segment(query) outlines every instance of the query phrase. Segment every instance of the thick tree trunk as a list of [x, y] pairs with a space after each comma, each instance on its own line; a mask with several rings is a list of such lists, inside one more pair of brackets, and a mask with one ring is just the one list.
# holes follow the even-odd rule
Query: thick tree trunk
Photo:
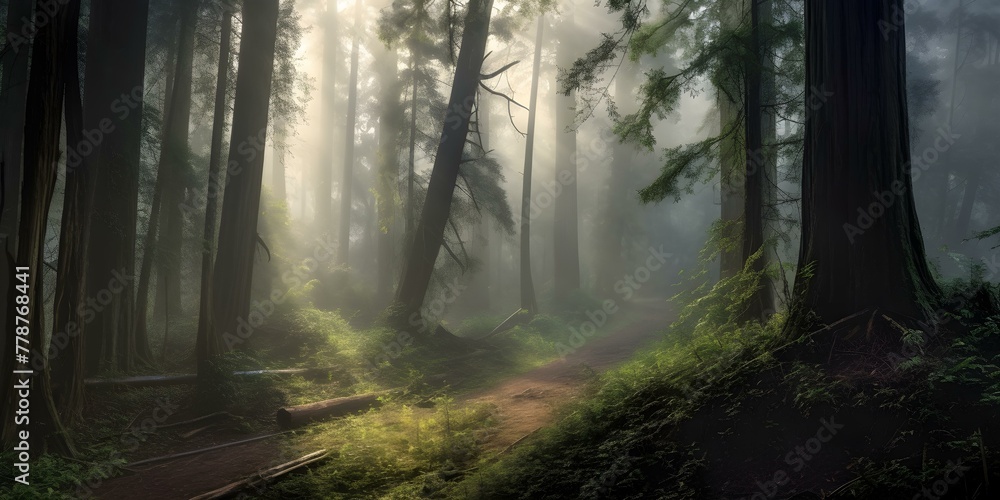
[[181, 313], [180, 275], [180, 264], [182, 260], [184, 213], [183, 209], [185, 185], [184, 180], [188, 171], [188, 150], [195, 37], [199, 0], [181, 0], [180, 33], [178, 42], [176, 66], [172, 87], [170, 107], [166, 117], [163, 147], [158, 168], [165, 173], [161, 200], [163, 204], [160, 211], [162, 232], [157, 244], [157, 287], [154, 305], [154, 316], [162, 313], [166, 319]]
[[[929, 308], [935, 306], [940, 292], [927, 267], [919, 223], [914, 205], [910, 173], [910, 145], [907, 107], [904, 29], [896, 15], [903, 10], [903, 0], [856, 1], [820, 0], [806, 2], [806, 88], [824, 88], [831, 96], [828, 102], [810, 113], [806, 122], [802, 190], [802, 230], [795, 303], [789, 323], [793, 334], [801, 334], [798, 329], [814, 312], [818, 321], [831, 323], [866, 309], [903, 319], [922, 319]], [[900, 28], [886, 31], [884, 26]]]
[[409, 255], [405, 263], [397, 293], [396, 301], [402, 304], [405, 314], [418, 313], [423, 304], [426, 293], [442, 243], [469, 128], [469, 122], [480, 81], [480, 72], [489, 33], [489, 25], [492, 12], [493, 0], [470, 0], [463, 30], [461, 46], [447, 110], [424, 205], [419, 222], [413, 233]]
[[[66, 54], [64, 41], [67, 23], [77, 22], [77, 17], [71, 17], [71, 7], [64, 6], [57, 10], [50, 22], [38, 28], [32, 40], [30, 71], [24, 134], [24, 150], [25, 166], [21, 189], [21, 203], [18, 241], [17, 264], [28, 269], [29, 302], [26, 317], [29, 327], [28, 337], [32, 352], [30, 367], [19, 363], [17, 369], [33, 369], [35, 373], [31, 376], [31, 420], [30, 439], [33, 450], [44, 450], [49, 443], [57, 453], [76, 454], [70, 435], [63, 426], [53, 398], [50, 368], [45, 359], [44, 293], [43, 289], [45, 236], [61, 152], [59, 146], [65, 85], [63, 57], [77, 57], [77, 54]], [[37, 0], [35, 8], [40, 10], [48, 3], [44, 0]], [[13, 405], [5, 405], [9, 412], [13, 413]]]
[[537, 313], [538, 307], [531, 271], [530, 236], [532, 168], [538, 88], [544, 20], [544, 16], [540, 16], [537, 23], [536, 42], [533, 65], [528, 121], [523, 172], [522, 195], [520, 222], [520, 307], [532, 313]]
[[[319, 104], [321, 109], [320, 126], [321, 133], [331, 137], [337, 120], [336, 113], [336, 71], [338, 63], [337, 4], [336, 0], [328, 0], [323, 25], [323, 58]], [[321, 149], [318, 158], [315, 200], [315, 216], [316, 226], [321, 233], [332, 232], [333, 215], [332, 211], [333, 157], [334, 149], [332, 140], [320, 140]]]
[[[555, 215], [553, 247], [554, 251], [554, 287], [556, 299], [564, 299], [573, 291], [580, 288], [580, 275], [577, 192], [576, 143], [576, 131], [574, 125], [576, 113], [574, 92], [567, 96], [560, 93], [556, 97], [556, 158], [555, 183], [562, 190], [555, 198]], [[575, 57], [571, 44], [577, 34], [573, 15], [570, 10], [562, 22], [559, 44], [557, 50], [557, 64], [559, 68], [568, 68], [573, 64]]]
[[[632, 164], [638, 156], [634, 146], [616, 140], [611, 146], [612, 160], [607, 179], [607, 188], [601, 203], [600, 230], [596, 232], [595, 246], [599, 256], [596, 268], [596, 279], [595, 288], [601, 295], [610, 296], [614, 294], [615, 283], [622, 279], [624, 274], [623, 243], [625, 222], [625, 215], [621, 200], [629, 196], [625, 186], [633, 170]], [[615, 77], [615, 92], [614, 99], [617, 107], [623, 113], [633, 109], [636, 98], [633, 94], [636, 85], [635, 78], [639, 68], [633, 63], [625, 61]]]
[[[29, 40], [10, 36], [28, 32], [32, 9], [32, 0], [11, 0], [7, 7], [6, 28], [10, 44], [0, 58], [0, 114], [3, 118], [0, 122], [0, 214], [0, 256], [3, 260], [3, 267], [0, 271], [0, 324], [8, 332], [14, 332], [15, 262], [14, 258], [17, 248], [18, 216], [21, 202], [20, 197], [22, 171], [21, 152], [24, 129], [26, 99], [28, 83]], [[4, 401], [14, 401], [12, 374], [16, 344], [15, 335], [7, 334], [0, 342], [3, 346], [3, 353], [0, 362], [0, 394], [5, 396]], [[9, 443], [17, 429], [14, 425], [4, 425], [0, 442]], [[7, 404], [1, 412], [5, 422], [13, 422], [13, 405]]]
[[229, 348], [247, 340], [262, 320], [259, 313], [251, 315], [249, 310], [263, 170], [263, 151], [246, 150], [246, 137], [258, 138], [263, 145], [266, 134], [278, 15], [278, 0], [260, 0], [243, 4], [241, 41], [228, 166], [230, 179], [225, 191], [212, 291], [213, 299], [213, 333]]
[[73, 0], [66, 5], [67, 13], [63, 58], [65, 86], [65, 109], [67, 154], [64, 195], [59, 241], [59, 251], [54, 300], [53, 327], [48, 359], [53, 379], [53, 391], [56, 404], [64, 424], [68, 426], [80, 418], [84, 399], [84, 342], [92, 330], [85, 325], [83, 310], [86, 305], [86, 280], [88, 253], [87, 237], [92, 216], [95, 181], [94, 171], [103, 168], [87, 158], [92, 149], [85, 134], [84, 109], [81, 94], [78, 49], [80, 0]]
[[214, 108], [214, 116], [211, 142], [208, 185], [203, 236], [204, 246], [202, 260], [198, 331], [196, 339], [196, 358], [199, 371], [203, 368], [209, 358], [222, 352], [222, 345], [218, 336], [212, 334], [212, 289], [216, 240], [217, 208], [224, 191], [226, 172], [221, 169], [223, 140], [226, 123], [228, 77], [230, 65], [232, 18], [234, 6], [230, 4], [225, 4], [221, 26], [219, 60]]
[[[149, 350], [145, 337], [137, 339], [134, 332], [134, 283], [137, 229], [141, 134], [148, 0], [129, 2], [126, 8], [104, 0], [94, 0], [91, 5], [85, 84], [86, 99], [84, 121], [86, 130], [97, 130], [109, 111], [113, 112], [114, 131], [103, 138], [90, 160], [96, 185], [105, 195], [95, 197], [88, 239], [90, 247], [102, 249], [88, 253], [87, 296], [98, 301], [99, 307], [88, 309], [95, 315], [87, 328], [85, 347], [87, 373], [92, 374], [105, 364], [114, 362], [118, 352], [127, 361], [135, 356], [149, 358]], [[120, 14], [134, 20], [126, 25], [117, 22]], [[106, 290], [112, 292], [108, 303], [103, 302]]]
[[11, 0], [7, 7], [6, 30], [8, 34], [4, 51], [0, 60], [0, 115], [3, 119], [0, 123], [0, 173], [3, 183], [2, 193], [3, 201], [0, 211], [0, 242], [13, 253], [16, 243], [16, 238], [19, 206], [18, 199], [21, 181], [21, 150], [24, 130], [25, 102], [28, 86], [29, 39], [22, 35], [29, 32], [32, 9], [32, 0]]
[[[763, 140], [762, 79], [763, 61], [768, 54], [762, 42], [761, 27], [761, 0], [752, 0], [750, 4], [751, 31], [749, 52], [757, 59], [748, 62], [745, 80], [745, 137], [746, 159], [742, 245], [742, 265], [759, 252], [763, 253], [752, 262], [751, 271], [763, 275], [767, 266], [765, 242], [765, 205], [767, 201], [768, 171]], [[743, 320], [763, 320], [773, 312], [774, 308], [771, 286], [766, 276], [762, 276], [756, 290], [749, 299], [741, 315]]]
[[347, 117], [345, 124], [344, 158], [340, 194], [339, 236], [338, 241], [337, 262], [340, 266], [347, 267], [349, 259], [350, 238], [353, 203], [353, 176], [355, 157], [355, 135], [357, 108], [357, 91], [359, 64], [360, 34], [362, 27], [361, 20], [362, 2], [358, 0], [355, 5], [355, 35], [352, 42], [350, 73], [348, 88]]

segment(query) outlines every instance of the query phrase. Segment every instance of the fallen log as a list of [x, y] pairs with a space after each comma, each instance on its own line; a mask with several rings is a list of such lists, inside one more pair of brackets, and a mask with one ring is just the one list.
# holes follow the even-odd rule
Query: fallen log
[[313, 463], [327, 458], [327, 449], [322, 449], [299, 458], [273, 467], [206, 493], [193, 497], [189, 500], [212, 500], [230, 498], [247, 489], [254, 488], [260, 488], [275, 481], [285, 475]]
[[[146, 387], [193, 384], [197, 383], [197, 374], [179, 374], [177, 375], [159, 375], [126, 377], [113, 379], [93, 378], [85, 379], [84, 384], [87, 388], [101, 388], [122, 386], [127, 387]], [[233, 372], [233, 376], [253, 376], [266, 374], [271, 375], [302, 375], [322, 373], [340, 369], [332, 367], [324, 368], [307, 368], [239, 371]]]
[[523, 309], [519, 308], [493, 329], [490, 333], [479, 339], [480, 340], [485, 340], [499, 333], [501, 333], [514, 327], [515, 326], [524, 322], [524, 318], [522, 316]]
[[279, 426], [285, 429], [297, 427], [313, 422], [342, 416], [380, 406], [379, 398], [393, 391], [382, 391], [351, 396], [336, 398], [302, 405], [282, 408], [277, 411], [276, 416]]

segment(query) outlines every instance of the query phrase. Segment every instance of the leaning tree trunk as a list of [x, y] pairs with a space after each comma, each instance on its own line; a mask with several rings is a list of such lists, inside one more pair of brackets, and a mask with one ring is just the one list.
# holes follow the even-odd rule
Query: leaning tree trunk
[[[23, 155], [25, 166], [21, 189], [21, 201], [17, 259], [18, 266], [26, 267], [29, 274], [27, 281], [29, 301], [26, 317], [29, 331], [27, 336], [32, 350], [31, 363], [18, 363], [17, 369], [34, 369], [35, 373], [31, 376], [31, 425], [30, 440], [33, 450], [44, 450], [46, 443], [52, 445], [54, 451], [71, 455], [76, 454], [71, 438], [62, 423], [53, 398], [49, 365], [44, 356], [44, 297], [43, 286], [45, 237], [61, 153], [59, 145], [65, 87], [63, 57], [77, 57], [77, 54], [66, 54], [64, 41], [67, 23], [78, 22], [76, 17], [70, 18], [70, 7], [59, 8], [49, 23], [39, 27], [33, 38], [25, 123]], [[46, 0], [37, 0], [35, 9], [40, 10], [47, 4]], [[13, 413], [12, 405], [5, 404], [8, 413]]]
[[750, 35], [749, 52], [755, 58], [746, 64], [744, 105], [746, 120], [744, 128], [746, 155], [745, 166], [742, 247], [742, 259], [744, 267], [750, 259], [754, 259], [749, 270], [761, 276], [741, 315], [742, 320], [764, 320], [774, 309], [772, 290], [766, 274], [765, 215], [764, 211], [767, 200], [768, 173], [763, 140], [762, 75], [763, 62], [768, 53], [762, 43], [761, 28], [761, 0], [752, 0], [750, 4], [751, 31]]
[[182, 259], [184, 211], [182, 207], [184, 200], [185, 180], [188, 170], [189, 126], [193, 77], [194, 50], [199, 0], [182, 0], [176, 65], [172, 87], [170, 107], [166, 116], [163, 147], [158, 168], [164, 175], [160, 212], [162, 232], [157, 242], [157, 277], [156, 298], [154, 304], [154, 317], [160, 311], [168, 318], [181, 312], [180, 276], [180, 263]]
[[[571, 292], [580, 288], [580, 276], [577, 187], [576, 148], [576, 132], [574, 124], [576, 114], [575, 93], [571, 91], [568, 95], [558, 94], [556, 98], [556, 158], [555, 183], [562, 190], [555, 198], [554, 239], [553, 244], [554, 258], [554, 287], [557, 300], [566, 298]], [[571, 45], [572, 41], [577, 34], [572, 11], [569, 11], [560, 26], [561, 30], [557, 52], [557, 63], [560, 68], [568, 68], [574, 63], [574, 55]]]
[[358, 0], [355, 5], [355, 21], [354, 26], [355, 32], [352, 44], [350, 71], [350, 77], [348, 85], [347, 117], [345, 125], [344, 159], [340, 195], [339, 237], [338, 241], [337, 262], [340, 266], [347, 267], [349, 258], [350, 237], [353, 201], [353, 176], [355, 157], [355, 135], [357, 108], [357, 93], [359, 62], [360, 39], [362, 27], [361, 21], [362, 2]]
[[[831, 94], [829, 101], [809, 114], [806, 124], [802, 187], [802, 229], [795, 302], [789, 322], [791, 334], [798, 334], [812, 312], [820, 322], [833, 322], [867, 309], [902, 320], [922, 319], [941, 294], [926, 264], [921, 232], [914, 205], [909, 167], [911, 157], [907, 107], [904, 29], [895, 15], [903, 10], [902, 0], [853, 1], [817, 0], [806, 3], [806, 88], [822, 88]], [[884, 32], [881, 27], [898, 25], [899, 29]]]
[[[90, 164], [98, 167], [94, 169], [95, 184], [102, 194], [95, 197], [87, 244], [102, 251], [88, 253], [87, 296], [97, 298], [111, 283], [121, 291], [112, 294], [109, 302], [99, 310], [93, 308], [94, 318], [88, 326], [85, 345], [87, 374], [93, 374], [102, 366], [113, 361], [119, 350], [126, 359], [137, 356], [148, 359], [150, 354], [145, 338], [137, 339], [134, 332], [134, 283], [137, 231], [142, 111], [143, 107], [146, 35], [148, 0], [141, 0], [120, 6], [105, 0], [93, 0], [91, 7], [85, 81], [86, 97], [84, 120], [86, 130], [97, 129], [113, 103], [123, 95], [129, 96], [128, 104], [114, 107], [115, 130], [96, 146]], [[117, 21], [119, 14], [133, 21], [123, 25]]]
[[222, 346], [217, 336], [212, 334], [212, 311], [211, 304], [216, 242], [217, 207], [225, 185], [225, 173], [221, 168], [223, 140], [224, 135], [230, 58], [233, 5], [227, 3], [223, 7], [216, 91], [214, 105], [214, 115], [209, 166], [208, 189], [206, 193], [206, 209], [203, 234], [204, 246], [202, 260], [198, 331], [196, 339], [196, 359], [199, 372], [203, 369], [208, 359], [222, 352]]
[[459, 55], [447, 110], [423, 209], [418, 224], [413, 233], [409, 254], [404, 266], [396, 298], [401, 305], [403, 316], [420, 312], [442, 243], [469, 128], [470, 118], [480, 82], [480, 73], [487, 40], [493, 0], [469, 0]]
[[229, 156], [230, 179], [225, 189], [212, 291], [214, 335], [230, 349], [247, 340], [260, 323], [249, 311], [263, 168], [263, 152], [244, 154], [247, 137], [259, 137], [262, 144], [266, 134], [278, 15], [278, 0], [261, 0], [243, 3], [242, 28]]
[[533, 152], [538, 87], [541, 55], [541, 50], [544, 22], [544, 16], [540, 16], [537, 23], [536, 42], [533, 64], [527, 131], [523, 172], [522, 195], [520, 225], [520, 307], [534, 314], [538, 309], [531, 272], [530, 242], [531, 192]]

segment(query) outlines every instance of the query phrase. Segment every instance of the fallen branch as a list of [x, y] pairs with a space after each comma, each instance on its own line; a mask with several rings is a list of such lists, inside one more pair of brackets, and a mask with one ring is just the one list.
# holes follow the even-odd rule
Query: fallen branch
[[[123, 386], [132, 387], [147, 387], [173, 385], [195, 384], [197, 380], [197, 374], [181, 374], [177, 375], [160, 375], [128, 377], [113, 379], [89, 378], [84, 381], [85, 386], [89, 388], [97, 388]], [[280, 375], [288, 375], [320, 373], [339, 369], [331, 367], [324, 368], [309, 368], [237, 371], [232, 373], [233, 376]]]
[[337, 398], [301, 405], [277, 409], [276, 418], [279, 426], [286, 429], [297, 427], [313, 422], [342, 416], [376, 407], [381, 405], [379, 398], [394, 391], [381, 391], [376, 392]]
[[485, 340], [497, 334], [510, 329], [524, 321], [521, 317], [522, 309], [519, 308], [498, 325], [488, 334], [479, 340]]
[[157, 457], [142, 460], [128, 464], [124, 467], [132, 468], [137, 466], [150, 464], [198, 454], [219, 449], [265, 439], [290, 432], [291, 431], [285, 431], [233, 442], [226, 443], [209, 447], [180, 453]]
[[322, 449], [299, 458], [273, 467], [217, 489], [191, 498], [190, 500], [213, 500], [233, 497], [242, 490], [253, 488], [260, 488], [275, 481], [283, 476], [308, 465], [327, 458], [327, 449]]

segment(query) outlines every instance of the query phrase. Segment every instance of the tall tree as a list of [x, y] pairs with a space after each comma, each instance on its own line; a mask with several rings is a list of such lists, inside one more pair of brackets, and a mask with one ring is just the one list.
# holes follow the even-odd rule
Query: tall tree
[[180, 274], [180, 264], [182, 260], [184, 212], [181, 208], [190, 167], [189, 160], [189, 125], [191, 113], [194, 53], [199, 0], [180, 0], [179, 5], [180, 29], [178, 42], [176, 63], [172, 85], [170, 108], [167, 112], [160, 161], [158, 171], [164, 175], [160, 215], [157, 245], [157, 283], [154, 313], [161, 312], [168, 316], [177, 314], [181, 311]]
[[212, 327], [217, 338], [229, 345], [236, 336], [247, 337], [247, 328], [253, 328], [256, 321], [250, 314], [250, 297], [254, 256], [256, 247], [264, 152], [249, 146], [247, 141], [258, 137], [262, 145], [266, 135], [279, 8], [278, 0], [261, 0], [243, 3], [242, 27], [228, 166], [229, 180], [225, 190], [212, 289], [213, 306]]
[[29, 31], [32, 8], [32, 0], [11, 0], [7, 6], [6, 29], [8, 41], [0, 57], [0, 116], [4, 117], [0, 124], [0, 173], [3, 177], [3, 200], [0, 209], [0, 240], [5, 250], [13, 252], [16, 238], [19, 204], [17, 200], [21, 181], [21, 150], [24, 128], [25, 101], [28, 87], [29, 40], [24, 36]]
[[287, 145], [286, 144], [288, 136], [286, 123], [283, 117], [276, 116], [274, 120], [274, 128], [275, 138], [273, 142], [273, 152], [271, 165], [272, 169], [272, 195], [278, 200], [282, 202], [287, 201], [285, 162]]
[[[323, 21], [323, 53], [320, 88], [320, 129], [322, 134], [331, 134], [336, 125], [336, 74], [339, 58], [339, 40], [337, 32], [337, 0], [327, 0]], [[315, 202], [315, 215], [316, 227], [322, 232], [331, 231], [332, 221], [332, 194], [334, 154], [333, 140], [320, 140], [319, 161], [317, 167]]]
[[771, 200], [767, 193], [769, 187], [768, 168], [765, 159], [765, 146], [763, 140], [763, 131], [765, 116], [763, 112], [763, 62], [769, 53], [763, 42], [761, 17], [763, 0], [750, 0], [751, 31], [748, 50], [750, 57], [745, 74], [744, 101], [746, 121], [744, 125], [746, 155], [745, 164], [742, 246], [742, 268], [746, 267], [747, 262], [753, 258], [751, 270], [762, 277], [741, 316], [747, 320], [763, 320], [774, 309], [772, 289], [766, 275], [765, 216], [765, 205]]
[[531, 188], [534, 138], [538, 88], [544, 20], [544, 16], [538, 16], [530, 96], [523, 171], [522, 196], [520, 224], [520, 307], [534, 314], [538, 309], [531, 272], [530, 241]]
[[[109, 111], [113, 112], [114, 132], [105, 136], [88, 161], [93, 170], [94, 182], [107, 195], [95, 196], [87, 244], [102, 251], [88, 253], [87, 296], [97, 297], [113, 278], [121, 284], [122, 292], [113, 294], [107, 306], [95, 311], [95, 317], [86, 329], [87, 372], [93, 374], [104, 362], [112, 362], [122, 369], [130, 367], [135, 356], [149, 358], [147, 339], [135, 337], [134, 310], [134, 283], [137, 229], [140, 161], [148, 0], [129, 2], [126, 7], [104, 0], [95, 0], [91, 3], [85, 80], [84, 129], [97, 130]], [[124, 25], [117, 21], [119, 15], [127, 15], [132, 21]]]
[[[808, 320], [812, 312], [819, 321], [832, 322], [867, 309], [910, 323], [936, 305], [940, 292], [926, 264], [921, 231], [914, 206], [909, 166], [911, 157], [908, 125], [904, 25], [898, 14], [903, 11], [903, 0], [853, 1], [819, 0], [806, 2], [806, 89], [826, 89], [828, 102], [809, 113], [805, 127], [805, 144], [802, 184], [802, 226], [799, 270], [795, 285], [795, 302], [788, 325], [795, 327]], [[886, 31], [884, 26], [900, 28]], [[857, 141], [859, 135], [868, 139]]]
[[399, 173], [401, 123], [406, 117], [400, 98], [403, 88], [398, 72], [398, 56], [394, 47], [379, 44], [375, 49], [375, 61], [380, 89], [379, 108], [379, 147], [376, 186], [377, 228], [377, 298], [384, 303], [391, 301], [393, 278], [396, 271], [395, 264], [396, 231], [399, 225], [397, 220], [397, 188]]
[[[556, 185], [561, 186], [561, 192], [555, 199], [554, 237], [553, 241], [554, 261], [554, 284], [556, 299], [563, 299], [572, 291], [580, 288], [580, 278], [577, 187], [576, 146], [576, 131], [574, 125], [576, 114], [576, 92], [571, 90], [569, 94], [558, 93], [556, 97], [556, 158], [555, 179]], [[557, 64], [561, 69], [571, 66], [575, 58], [572, 43], [577, 33], [571, 4], [560, 23], [557, 53]]]
[[226, 124], [227, 96], [231, 46], [232, 18], [235, 7], [231, 2], [224, 2], [222, 12], [219, 57], [214, 104], [214, 114], [210, 153], [208, 186], [203, 237], [204, 252], [202, 257], [201, 284], [198, 331], [196, 341], [196, 358], [199, 371], [203, 368], [210, 357], [222, 352], [222, 345], [218, 336], [212, 334], [212, 291], [216, 237], [217, 209], [225, 181], [222, 177], [226, 173], [221, 169], [223, 140]]
[[[720, 195], [723, 247], [720, 253], [720, 278], [732, 278], [743, 269], [742, 227], [745, 205], [745, 176], [747, 171], [745, 137], [745, 113], [746, 73], [750, 66], [746, 62], [750, 54], [744, 53], [731, 54], [727, 64], [720, 64], [712, 78], [716, 88], [720, 122]], [[723, 11], [722, 28], [729, 33], [735, 32], [744, 21], [749, 11], [749, 5], [757, 0], [735, 0], [732, 7]]]
[[337, 261], [340, 266], [348, 266], [349, 254], [353, 198], [356, 123], [360, 41], [363, 30], [362, 21], [362, 1], [357, 0], [355, 8], [354, 32], [352, 44], [348, 90], [347, 115], [345, 127], [344, 158], [340, 193], [341, 199]]
[[[35, 369], [32, 379], [31, 441], [35, 450], [44, 450], [43, 439], [55, 451], [72, 455], [76, 453], [71, 437], [63, 426], [53, 398], [49, 364], [42, 353], [45, 344], [43, 307], [45, 303], [43, 285], [45, 237], [61, 152], [59, 146], [65, 90], [65, 57], [77, 57], [77, 54], [66, 54], [67, 23], [78, 23], [78, 18], [72, 15], [74, 8], [63, 6], [54, 13], [50, 22], [38, 27], [32, 39], [30, 68], [25, 121], [23, 158], [26, 160], [21, 188], [21, 202], [18, 241], [17, 264], [28, 269], [27, 283], [29, 300], [26, 314], [29, 344], [34, 348], [30, 367]], [[37, 0], [35, 8], [40, 11], [48, 4], [45, 0]], [[3, 405], [9, 412], [13, 413], [12, 405]], [[19, 362], [18, 369], [30, 369]]]
[[463, 158], [472, 113], [481, 79], [480, 73], [487, 43], [493, 0], [469, 0], [450, 97], [423, 207], [419, 221], [408, 244], [410, 248], [402, 272], [395, 300], [402, 305], [402, 312], [406, 314], [417, 313], [421, 309], [442, 243], [451, 208], [452, 199]]

